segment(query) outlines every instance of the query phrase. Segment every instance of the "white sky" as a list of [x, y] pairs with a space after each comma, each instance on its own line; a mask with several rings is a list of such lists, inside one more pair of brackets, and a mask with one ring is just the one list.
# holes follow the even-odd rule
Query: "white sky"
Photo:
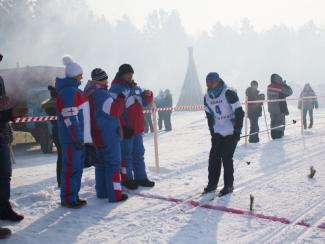
[[299, 27], [310, 20], [313, 20], [317, 25], [325, 25], [325, 0], [86, 0], [88, 4], [95, 13], [104, 16], [113, 23], [124, 15], [128, 15], [135, 25], [141, 29], [148, 13], [155, 9], [173, 10], [177, 10], [180, 14], [183, 24], [187, 32], [194, 33], [204, 30], [210, 30], [213, 25], [218, 21], [224, 24], [234, 26], [239, 26], [240, 20], [245, 17], [249, 18], [251, 22], [257, 30], [265, 30], [271, 27], [275, 24], [286, 24], [295, 28]]

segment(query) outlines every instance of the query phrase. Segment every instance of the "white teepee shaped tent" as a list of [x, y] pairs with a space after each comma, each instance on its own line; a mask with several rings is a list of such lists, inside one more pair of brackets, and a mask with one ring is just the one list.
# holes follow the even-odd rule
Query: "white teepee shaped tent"
[[199, 105], [203, 104], [203, 95], [202, 88], [200, 84], [194, 60], [193, 53], [193, 49], [194, 48], [190, 47], [188, 48], [189, 54], [189, 61], [187, 70], [180, 97], [177, 106]]

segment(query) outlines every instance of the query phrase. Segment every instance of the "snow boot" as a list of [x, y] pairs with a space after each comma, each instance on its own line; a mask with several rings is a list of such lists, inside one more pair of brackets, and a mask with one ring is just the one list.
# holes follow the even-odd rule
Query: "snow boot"
[[234, 188], [233, 186], [226, 186], [219, 192], [218, 196], [221, 197], [225, 195], [229, 194], [233, 192]]
[[87, 205], [87, 201], [79, 198], [77, 198], [77, 203], [81, 204], [83, 206]]
[[62, 207], [64, 207], [72, 209], [79, 209], [83, 207], [84, 206], [86, 205], [80, 202], [77, 202], [75, 203], [61, 204]]
[[24, 219], [24, 216], [17, 213], [10, 207], [7, 210], [3, 211], [4, 212], [0, 215], [0, 219], [3, 220], [7, 220], [15, 222], [19, 222]]
[[4, 239], [8, 238], [11, 234], [11, 230], [7, 228], [1, 228], [0, 226], [0, 239]]
[[134, 180], [127, 180], [129, 181], [122, 182], [122, 185], [128, 189], [133, 190], [134, 190], [138, 189], [138, 185], [136, 181]]
[[204, 189], [203, 194], [209, 193], [215, 191], [216, 191], [217, 187], [217, 184], [208, 184]]
[[124, 193], [123, 194], [122, 192], [121, 199], [116, 202], [122, 202], [127, 200], [128, 199], [128, 195]]
[[139, 186], [146, 187], [153, 187], [155, 186], [155, 182], [151, 181], [147, 178], [143, 180], [136, 180], [136, 182]]

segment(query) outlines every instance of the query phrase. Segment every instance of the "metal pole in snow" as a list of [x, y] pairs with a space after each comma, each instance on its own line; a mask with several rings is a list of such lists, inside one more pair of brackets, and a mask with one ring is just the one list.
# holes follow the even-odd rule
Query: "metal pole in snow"
[[248, 132], [248, 96], [246, 96], [245, 101], [245, 146], [248, 142], [248, 136], [247, 138]]
[[155, 162], [156, 172], [158, 173], [160, 172], [159, 159], [158, 142], [158, 137], [157, 120], [157, 112], [155, 102], [153, 105], [153, 117], [154, 135], [154, 140], [155, 158]]
[[301, 102], [301, 134], [303, 137], [304, 133], [304, 97], [300, 98], [302, 99]]
[[[266, 127], [268, 129], [269, 128], [268, 125], [266, 115], [264, 104], [263, 102], [262, 107], [264, 116]], [[271, 131], [267, 130], [267, 134], [268, 134], [268, 139], [271, 140], [270, 137], [270, 132]]]

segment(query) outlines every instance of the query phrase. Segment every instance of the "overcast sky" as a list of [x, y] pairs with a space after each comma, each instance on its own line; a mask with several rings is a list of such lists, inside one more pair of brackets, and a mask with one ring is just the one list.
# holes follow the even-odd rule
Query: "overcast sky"
[[276, 24], [286, 24], [296, 28], [311, 20], [320, 25], [325, 25], [325, 0], [117, 0], [88, 0], [86, 1], [96, 14], [104, 15], [113, 23], [124, 15], [128, 15], [136, 26], [141, 28], [148, 13], [155, 9], [161, 8], [168, 11], [173, 10], [177, 10], [180, 14], [183, 24], [187, 32], [194, 34], [202, 30], [210, 30], [213, 25], [218, 21], [224, 24], [235, 26], [239, 26], [240, 20], [245, 17], [249, 18], [254, 26], [258, 30], [265, 30]]

